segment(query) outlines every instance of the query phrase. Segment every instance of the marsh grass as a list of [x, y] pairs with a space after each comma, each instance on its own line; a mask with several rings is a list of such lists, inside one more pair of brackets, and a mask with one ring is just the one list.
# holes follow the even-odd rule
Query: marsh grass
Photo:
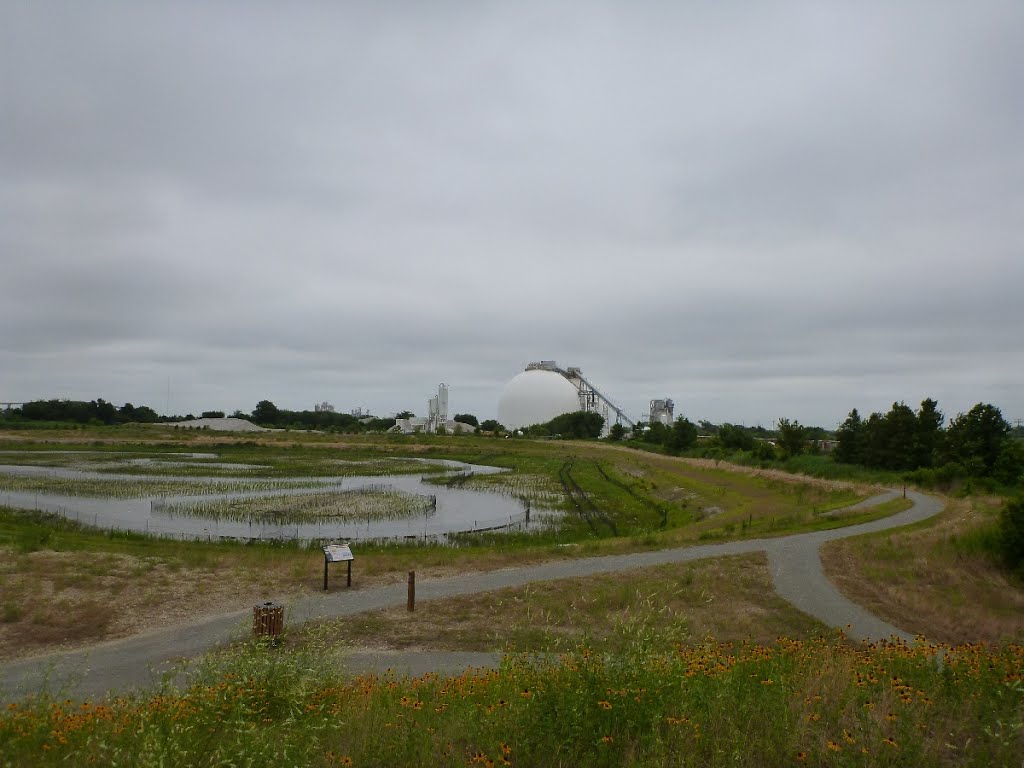
[[322, 481], [295, 479], [224, 480], [184, 477], [180, 480], [158, 480], [142, 478], [136, 480], [120, 478], [71, 478], [55, 476], [21, 476], [0, 473], [0, 502], [3, 502], [3, 492], [15, 492], [112, 499], [126, 499], [168, 496], [193, 496], [224, 493], [252, 493], [328, 484]]
[[98, 432], [106, 439], [74, 443], [57, 434], [53, 442], [27, 443], [0, 439], [0, 464], [93, 470], [98, 472], [140, 475], [195, 476], [226, 476], [254, 471], [268, 477], [323, 476], [375, 476], [395, 474], [430, 474], [447, 472], [447, 468], [441, 464], [393, 455], [394, 446], [379, 439], [362, 445], [346, 445], [341, 458], [337, 447], [322, 445], [323, 439], [313, 435], [303, 436], [303, 443], [285, 443], [281, 440], [239, 441], [233, 437], [214, 437], [204, 442], [210, 445], [189, 445], [189, 435], [177, 434], [157, 443], [143, 443], [118, 440], [117, 436], [137, 436], [132, 430], [111, 429]]
[[[183, 438], [156, 446], [97, 441], [81, 444], [83, 456], [115, 459], [148, 457], [154, 461], [139, 471], [162, 466], [167, 479], [119, 479], [0, 476], [0, 490], [115, 498], [130, 498], [234, 492], [260, 492], [311, 484], [328, 475], [416, 472], [441, 476], [449, 470], [441, 464], [421, 462], [419, 458], [442, 458], [506, 468], [512, 472], [472, 478], [467, 485], [523, 497], [540, 506], [571, 511], [559, 479], [560, 470], [569, 464], [572, 478], [597, 508], [600, 522], [596, 528], [574, 513], [563, 516], [558, 525], [573, 539], [616, 533], [629, 536], [672, 529], [700, 533], [711, 530], [711, 538], [732, 537], [729, 525], [745, 534], [744, 522], [763, 531], [811, 530], [814, 515], [862, 499], [866, 491], [847, 486], [737, 472], [728, 466], [661, 456], [602, 444], [525, 441], [499, 441], [475, 437], [453, 438], [385, 436], [346, 439], [345, 445], [325, 445], [323, 436], [303, 435], [301, 443], [276, 434], [255, 441], [231, 442], [226, 437], [205, 439], [201, 447]], [[261, 467], [243, 480], [199, 476], [218, 463]], [[77, 462], [74, 454], [48, 454], [33, 449], [24, 455], [38, 455], [41, 461]], [[172, 454], [199, 449], [216, 454], [212, 458], [183, 462]]]
[[363, 522], [407, 519], [433, 513], [435, 508], [428, 497], [391, 488], [382, 487], [377, 489], [365, 488], [326, 492], [227, 499], [184, 501], [158, 504], [155, 508], [162, 513], [208, 519], [256, 522]]
[[474, 475], [461, 486], [469, 490], [488, 491], [518, 498], [526, 499], [535, 504], [546, 507], [558, 508], [565, 504], [566, 500], [565, 494], [555, 479], [547, 475], [536, 473], [502, 473], [490, 475]]

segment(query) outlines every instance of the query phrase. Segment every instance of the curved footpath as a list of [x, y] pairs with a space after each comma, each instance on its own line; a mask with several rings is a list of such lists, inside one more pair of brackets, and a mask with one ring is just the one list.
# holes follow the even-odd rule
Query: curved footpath
[[[761, 551], [766, 552], [774, 585], [780, 595], [801, 610], [831, 626], [848, 627], [847, 634], [853, 639], [880, 640], [894, 636], [911, 642], [913, 636], [873, 616], [842, 595], [824, 575], [818, 549], [826, 542], [908, 525], [938, 514], [944, 507], [937, 499], [907, 490], [913, 508], [879, 520], [831, 530], [767, 539], [756, 539], [629, 554], [566, 560], [421, 582], [416, 585], [419, 602], [526, 585], [533, 582], [572, 578]], [[109, 692], [153, 685], [182, 661], [199, 655], [217, 645], [246, 635], [252, 611], [241, 611], [196, 623], [109, 642], [79, 651], [6, 664], [0, 674], [0, 700], [13, 700], [46, 688], [67, 696], [95, 698]], [[323, 596], [306, 598], [289, 605], [287, 615], [290, 626], [313, 619], [337, 617], [402, 605], [408, 596], [405, 584], [361, 590], [342, 590]], [[393, 669], [399, 673], [420, 674], [426, 671], [460, 671], [469, 666], [494, 666], [500, 657], [495, 653], [402, 652], [392, 653], [351, 654], [345, 658], [347, 668], [354, 671]], [[897, 497], [897, 491], [889, 491], [855, 505], [860, 508], [876, 505]]]

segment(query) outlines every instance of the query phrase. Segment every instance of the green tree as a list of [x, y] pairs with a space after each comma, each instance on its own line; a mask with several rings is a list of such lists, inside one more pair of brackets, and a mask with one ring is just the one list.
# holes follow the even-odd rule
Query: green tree
[[456, 414], [452, 417], [455, 421], [470, 425], [474, 427], [479, 426], [479, 422], [476, 416], [471, 414]]
[[262, 400], [257, 405], [252, 414], [252, 418], [257, 424], [266, 425], [276, 425], [280, 418], [280, 411], [270, 400]]
[[115, 424], [118, 420], [117, 408], [110, 403], [100, 398], [90, 404], [93, 408], [95, 413], [94, 417], [104, 424]]
[[902, 402], [894, 403], [888, 414], [884, 418], [882, 451], [881, 456], [882, 467], [887, 469], [898, 470], [913, 468], [914, 464], [915, 441], [918, 430], [918, 420], [912, 409]]
[[1024, 479], [1024, 441], [1013, 438], [1009, 438], [1004, 441], [999, 455], [993, 468], [993, 477], [998, 481], [1006, 485], [1020, 485]]
[[663, 445], [667, 445], [672, 428], [659, 421], [653, 421], [642, 434], [642, 439], [648, 443]]
[[778, 426], [777, 430], [778, 434], [779, 446], [786, 458], [799, 455], [805, 450], [806, 432], [806, 428], [800, 425], [797, 420], [790, 421], [784, 418], [780, 418], [778, 422]]
[[698, 436], [698, 427], [683, 415], [676, 419], [668, 433], [665, 445], [668, 450], [674, 453], [681, 453], [691, 448], [696, 444]]
[[945, 418], [943, 413], [938, 410], [938, 402], [928, 397], [921, 404], [917, 414], [917, 426], [914, 442], [913, 468], [934, 466], [937, 451], [943, 436], [942, 427]]
[[119, 421], [124, 422], [151, 423], [157, 421], [158, 417], [155, 411], [147, 406], [140, 406], [136, 407], [129, 403], [125, 403], [117, 412]]
[[718, 429], [718, 439], [722, 446], [728, 449], [735, 450], [752, 451], [754, 447], [754, 439], [750, 432], [741, 426], [724, 423]]
[[962, 464], [970, 474], [977, 476], [991, 476], [1001, 456], [1007, 449], [1011, 429], [998, 408], [990, 404], [978, 403], [965, 414], [958, 414], [951, 422], [946, 434], [946, 449], [949, 458]]
[[775, 446], [769, 441], [765, 439], [759, 439], [755, 441], [753, 452], [754, 457], [761, 461], [773, 461], [777, 458]]
[[[866, 422], [861, 424], [859, 446], [860, 450], [859, 463], [866, 466], [894, 470], [917, 468], [916, 457], [921, 435], [921, 422], [916, 414], [902, 402], [894, 402], [889, 412], [884, 415], [877, 413], [872, 413]], [[855, 424], [845, 422], [840, 431], [845, 427], [856, 429]], [[929, 418], [927, 410], [925, 419]]]
[[839, 462], [851, 464], [858, 464], [862, 462], [863, 458], [864, 424], [856, 408], [854, 408], [837, 430], [837, 444], [834, 454], [834, 459]]
[[557, 416], [545, 425], [546, 431], [540, 434], [557, 435], [568, 438], [581, 439], [595, 439], [600, 437], [604, 424], [604, 418], [598, 413], [583, 411], [578, 411]]
[[504, 431], [504, 427], [495, 419], [486, 419], [480, 423], [480, 430], [487, 432], [499, 432]]
[[884, 417], [879, 412], [873, 412], [863, 424], [860, 445], [860, 464], [871, 467], [882, 467], [882, 457], [884, 453], [885, 433], [885, 426]]
[[626, 430], [624, 426], [621, 423], [617, 422], [610, 427], [608, 435], [608, 439], [612, 441], [620, 441], [624, 438]]

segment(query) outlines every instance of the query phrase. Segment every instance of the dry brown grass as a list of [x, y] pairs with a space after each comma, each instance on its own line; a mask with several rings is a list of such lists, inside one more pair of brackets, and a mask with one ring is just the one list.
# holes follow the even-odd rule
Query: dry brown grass
[[1024, 640], [1024, 585], [1010, 578], [984, 550], [963, 544], [992, 523], [995, 501], [990, 499], [946, 500], [946, 511], [931, 524], [901, 532], [839, 541], [826, 545], [821, 553], [827, 576], [850, 598], [886, 620], [910, 632], [926, 636], [930, 640], [951, 643], [985, 641], [993, 643]]
[[[317, 549], [304, 552], [288, 550], [256, 560], [250, 553], [226, 550], [215, 556], [187, 560], [116, 553], [38, 551], [20, 555], [8, 548], [0, 548], [0, 662], [78, 648], [104, 640], [109, 640], [243, 610], [269, 599], [284, 601], [322, 593], [323, 556]], [[490, 553], [468, 559], [437, 548], [379, 553], [369, 557], [358, 557], [353, 572], [353, 589], [363, 589], [403, 582], [411, 569], [423, 580], [448, 577], [469, 571], [481, 571], [545, 560], [544, 552]], [[330, 591], [345, 590], [344, 572], [336, 567], [330, 578]]]
[[0, 660], [9, 660], [55, 651], [73, 649], [96, 641], [116, 638], [244, 608], [268, 593], [270, 578], [252, 571], [220, 572], [216, 569], [188, 568], [159, 559], [109, 553], [101, 555], [45, 551], [16, 555], [9, 550], [0, 550], [0, 561], [4, 575], [0, 590]]
[[379, 650], [415, 649], [485, 651], [506, 649], [533, 650], [586, 637], [598, 644], [615, 643], [615, 626], [641, 615], [654, 626], [670, 631], [681, 641], [712, 637], [724, 641], [750, 640], [767, 644], [779, 636], [804, 637], [827, 632], [827, 628], [774, 594], [765, 554], [759, 553], [684, 564], [677, 564], [604, 575], [539, 583], [522, 587], [419, 604], [412, 614], [402, 606], [325, 623], [330, 636], [344, 637], [347, 644]]

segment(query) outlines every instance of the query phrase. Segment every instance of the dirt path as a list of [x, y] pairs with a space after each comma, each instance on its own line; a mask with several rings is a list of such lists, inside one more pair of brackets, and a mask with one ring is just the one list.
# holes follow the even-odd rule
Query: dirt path
[[[914, 507], [889, 517], [849, 527], [770, 539], [758, 539], [637, 553], [559, 561], [458, 576], [417, 583], [417, 601], [422, 602], [551, 580], [584, 576], [761, 551], [766, 551], [776, 591], [798, 608], [832, 626], [844, 627], [852, 639], [879, 640], [894, 636], [911, 642], [913, 636], [875, 617], [844, 597], [824, 575], [818, 549], [825, 542], [913, 524], [942, 512], [942, 503], [931, 497], [908, 491]], [[208, 649], [248, 634], [251, 612], [241, 611], [182, 626], [102, 644], [86, 650], [7, 664], [0, 674], [0, 699], [12, 700], [47, 686], [65, 696], [96, 698], [107, 692], [151, 685], [183, 660], [197, 657]], [[407, 596], [405, 583], [301, 599], [288, 606], [288, 623], [293, 625], [314, 619], [345, 616], [404, 604]], [[379, 669], [382, 665], [413, 674], [431, 669], [449, 669], [495, 662], [495, 655], [428, 653], [420, 654], [366, 654], [349, 658], [349, 669]], [[894, 490], [865, 501], [860, 506], [880, 504], [895, 497]]]

